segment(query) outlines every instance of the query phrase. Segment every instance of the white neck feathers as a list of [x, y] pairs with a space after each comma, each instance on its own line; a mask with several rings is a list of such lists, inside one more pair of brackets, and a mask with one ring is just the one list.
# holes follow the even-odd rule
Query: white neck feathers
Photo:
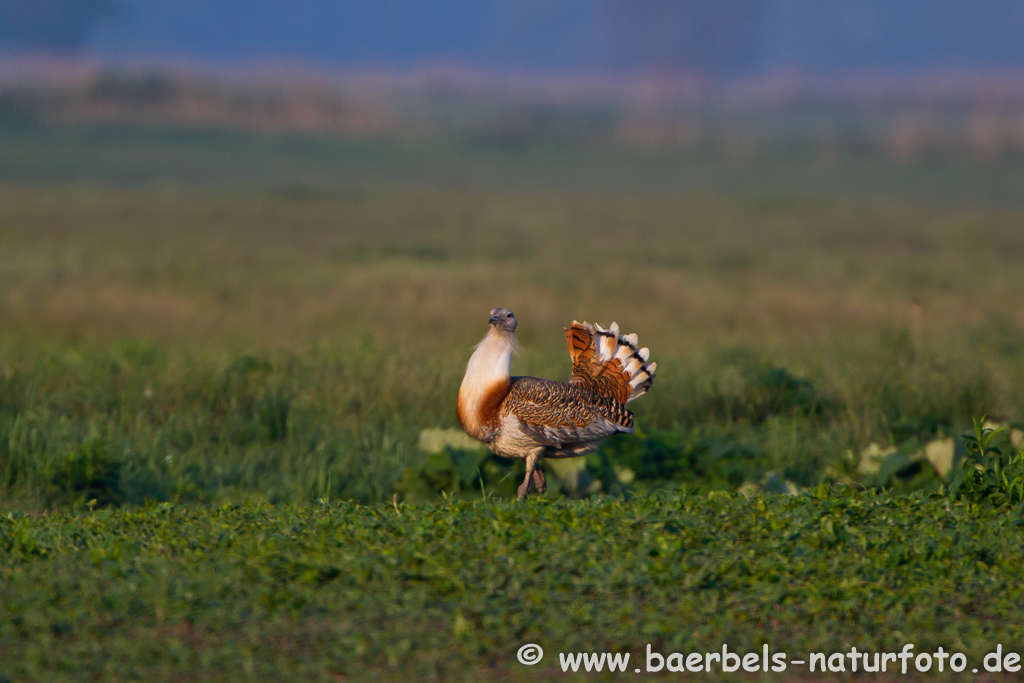
[[518, 344], [513, 333], [499, 332], [492, 328], [484, 338], [476, 347], [469, 361], [463, 384], [480, 381], [487, 383], [497, 380], [508, 379], [510, 375], [511, 357], [518, 349]]
[[495, 392], [501, 392], [500, 401], [507, 389], [510, 378], [511, 357], [519, 348], [513, 333], [502, 332], [492, 328], [476, 348], [470, 359], [458, 396], [458, 412], [460, 421], [468, 431], [473, 431], [494, 417], [488, 414], [497, 408], [494, 404]]

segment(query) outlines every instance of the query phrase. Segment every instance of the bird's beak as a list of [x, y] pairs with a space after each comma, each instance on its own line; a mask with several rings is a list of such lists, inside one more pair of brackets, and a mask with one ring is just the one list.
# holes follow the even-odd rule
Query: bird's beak
[[489, 320], [489, 323], [493, 325], [499, 323], [502, 319], [498, 316], [491, 316]]

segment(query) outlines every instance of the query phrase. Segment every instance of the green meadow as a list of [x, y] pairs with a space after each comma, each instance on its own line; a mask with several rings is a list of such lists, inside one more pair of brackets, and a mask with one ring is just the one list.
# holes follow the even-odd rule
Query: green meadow
[[[207, 680], [520, 679], [558, 675], [556, 652], [721, 649], [801, 651], [944, 646], [979, 662], [990, 646], [1024, 649], [1019, 626], [1024, 365], [1024, 160], [947, 154], [901, 161], [869, 148], [830, 150], [808, 141], [776, 140], [740, 150], [714, 143], [653, 149], [606, 140], [455, 134], [359, 138], [171, 128], [52, 127], [40, 124], [0, 129], [0, 680]], [[522, 464], [495, 458], [458, 438], [453, 403], [466, 362], [495, 305], [514, 309], [524, 350], [512, 372], [564, 380], [570, 367], [562, 330], [574, 318], [634, 331], [659, 365], [654, 388], [635, 404], [637, 433], [612, 439], [597, 453], [554, 472], [547, 497], [513, 504]], [[514, 661], [519, 645], [540, 642], [549, 655], [537, 670]], [[988, 418], [980, 447], [961, 436]]]

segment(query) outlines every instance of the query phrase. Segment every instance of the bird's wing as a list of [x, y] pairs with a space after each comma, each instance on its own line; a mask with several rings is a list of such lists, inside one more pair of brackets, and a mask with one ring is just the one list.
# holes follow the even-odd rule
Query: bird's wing
[[603, 396], [594, 394], [585, 388], [574, 384], [526, 377], [514, 378], [508, 394], [502, 404], [502, 416], [514, 416], [522, 432], [538, 443], [556, 448], [570, 448], [577, 445], [601, 440], [617, 432], [632, 432], [633, 419], [631, 414], [623, 405]]
[[637, 347], [637, 338], [636, 334], [620, 335], [618, 326], [614, 321], [607, 331], [599, 325], [594, 326], [574, 320], [565, 331], [568, 346], [573, 365], [571, 379], [572, 384], [585, 387], [596, 394], [607, 397], [624, 404], [646, 393], [653, 381], [656, 363], [648, 363], [649, 349]]

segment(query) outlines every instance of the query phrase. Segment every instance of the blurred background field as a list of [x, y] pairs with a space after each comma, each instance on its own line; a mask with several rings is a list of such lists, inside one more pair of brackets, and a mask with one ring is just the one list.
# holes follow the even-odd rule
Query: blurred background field
[[[485, 313], [496, 305], [516, 310], [525, 353], [513, 363], [517, 373], [564, 379], [569, 368], [561, 328], [573, 319], [619, 324], [638, 335], [660, 365], [655, 389], [636, 405], [638, 434], [614, 439], [581, 470], [565, 471], [552, 496], [675, 486], [796, 491], [826, 481], [904, 489], [937, 487], [945, 473], [925, 446], [958, 458], [955, 438], [979, 416], [1020, 428], [1024, 401], [1024, 62], [1008, 30], [1023, 19], [1013, 4], [994, 2], [962, 27], [963, 3], [944, 2], [914, 44], [895, 39], [916, 10], [842, 2], [819, 18], [844, 38], [782, 51], [783, 38], [814, 33], [798, 2], [595, 4], [575, 46], [546, 54], [566, 25], [508, 24], [503, 3], [482, 4], [478, 15], [442, 2], [430, 21], [455, 15], [533, 37], [492, 52], [480, 43], [413, 41], [402, 51], [267, 46], [266, 63], [252, 55], [264, 14], [252, 13], [248, 44], [228, 41], [220, 54], [178, 24], [149, 50], [139, 36], [159, 22], [158, 3], [94, 7], [74, 21], [59, 12], [45, 21], [27, 4], [9, 0], [1, 6], [22, 32], [1, 34], [0, 87], [0, 489], [7, 506], [34, 511], [66, 505], [235, 500], [254, 495], [273, 501], [435, 499], [443, 492], [511, 491], [513, 464], [486, 457], [441, 433], [439, 453], [420, 447], [423, 430], [455, 429], [453, 402], [470, 349], [486, 330]], [[380, 20], [369, 10], [345, 18], [355, 24]]]
[[[774, 472], [802, 487], [825, 480], [859, 480], [857, 454], [874, 442], [888, 448], [957, 434], [984, 413], [1001, 421], [1021, 420], [1024, 292], [1021, 163], [1015, 158], [984, 160], [952, 154], [928, 161], [894, 161], [876, 150], [841, 152], [822, 160], [814, 138], [735, 160], [723, 147], [648, 149], [622, 142], [586, 139], [491, 141], [460, 131], [414, 139], [140, 126], [129, 128], [38, 124], [5, 129], [0, 211], [3, 471], [7, 499], [31, 509], [85, 501], [218, 500], [255, 492], [273, 500], [386, 499], [405, 468], [425, 461], [416, 443], [421, 429], [454, 426], [454, 397], [471, 347], [486, 330], [486, 311], [500, 304], [518, 312], [525, 351], [513, 371], [555, 378], [568, 375], [562, 327], [574, 318], [619, 324], [638, 333], [660, 364], [656, 389], [637, 404], [639, 434], [611, 441], [605, 451], [649, 480], [734, 489]], [[437, 488], [480, 490], [473, 477], [461, 482], [428, 476]], [[75, 473], [76, 459], [96, 460], [94, 474]]]

